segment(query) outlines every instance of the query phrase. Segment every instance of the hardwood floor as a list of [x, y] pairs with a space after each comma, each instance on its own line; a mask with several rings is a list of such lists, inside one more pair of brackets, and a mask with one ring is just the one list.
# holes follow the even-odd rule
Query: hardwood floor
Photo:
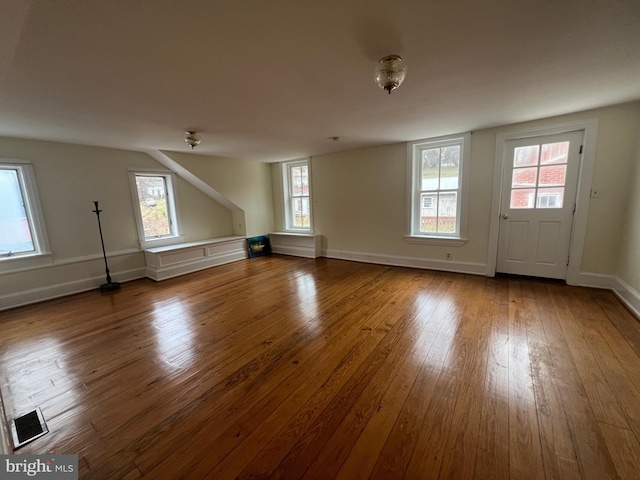
[[371, 265], [324, 259], [312, 260], [275, 256], [238, 262], [159, 283], [144, 279], [124, 284], [122, 290], [107, 295], [94, 291], [0, 313], [0, 386], [10, 419], [40, 405], [51, 432], [21, 449], [18, 453], [78, 453], [82, 479], [231, 479], [235, 478], [332, 479], [472, 479], [574, 479], [640, 478], [640, 324], [611, 293], [528, 279], [483, 277]]

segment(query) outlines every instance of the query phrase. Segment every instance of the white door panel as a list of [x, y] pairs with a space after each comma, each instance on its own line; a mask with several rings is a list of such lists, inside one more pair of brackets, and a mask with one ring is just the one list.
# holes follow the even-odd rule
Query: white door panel
[[538, 226], [537, 244], [535, 250], [536, 256], [534, 261], [538, 264], [553, 264], [558, 255], [558, 240], [561, 235], [561, 231], [562, 223], [558, 221], [541, 221]]
[[579, 167], [582, 132], [567, 133], [513, 140], [506, 143], [501, 200], [501, 222], [500, 226], [497, 271], [506, 273], [564, 279], [566, 274]]
[[529, 222], [517, 221], [506, 222], [505, 227], [507, 240], [506, 259], [511, 262], [524, 262], [526, 253], [526, 243], [528, 236]]

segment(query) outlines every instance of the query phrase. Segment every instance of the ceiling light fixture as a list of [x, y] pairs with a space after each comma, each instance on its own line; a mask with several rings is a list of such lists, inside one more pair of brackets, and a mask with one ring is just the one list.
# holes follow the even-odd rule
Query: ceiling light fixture
[[398, 88], [402, 83], [406, 75], [407, 68], [402, 59], [399, 55], [390, 55], [380, 59], [375, 70], [375, 81], [381, 89], [385, 90], [390, 94], [392, 90]]
[[184, 139], [185, 143], [189, 145], [189, 147], [193, 150], [196, 146], [200, 144], [201, 140], [200, 134], [199, 136], [196, 131], [188, 130], [185, 133]]

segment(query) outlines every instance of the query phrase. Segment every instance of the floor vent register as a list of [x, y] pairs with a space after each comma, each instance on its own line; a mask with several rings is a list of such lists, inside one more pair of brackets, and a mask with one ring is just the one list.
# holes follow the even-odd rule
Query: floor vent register
[[14, 419], [10, 423], [10, 427], [14, 446], [14, 450], [16, 450], [28, 443], [48, 433], [48, 429], [41, 411], [38, 406], [36, 409], [26, 414]]

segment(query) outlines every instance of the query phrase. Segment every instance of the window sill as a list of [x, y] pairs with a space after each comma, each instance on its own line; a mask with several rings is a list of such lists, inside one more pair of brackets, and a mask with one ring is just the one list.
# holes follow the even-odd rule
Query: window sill
[[419, 244], [441, 246], [461, 246], [465, 245], [469, 240], [465, 238], [456, 237], [430, 236], [404, 235], [405, 241], [409, 243], [415, 244]]
[[314, 232], [310, 230], [300, 230], [284, 229], [284, 230], [277, 232], [272, 232], [270, 233], [281, 235], [303, 236], [314, 236]]
[[0, 273], [10, 273], [14, 271], [19, 271], [23, 269], [34, 268], [50, 265], [53, 263], [51, 252], [43, 252], [29, 255], [18, 255], [0, 258]]
[[141, 240], [140, 244], [142, 250], [144, 250], [156, 247], [161, 247], [183, 243], [184, 241], [184, 236], [178, 235], [179, 236], [163, 237], [155, 239]]

